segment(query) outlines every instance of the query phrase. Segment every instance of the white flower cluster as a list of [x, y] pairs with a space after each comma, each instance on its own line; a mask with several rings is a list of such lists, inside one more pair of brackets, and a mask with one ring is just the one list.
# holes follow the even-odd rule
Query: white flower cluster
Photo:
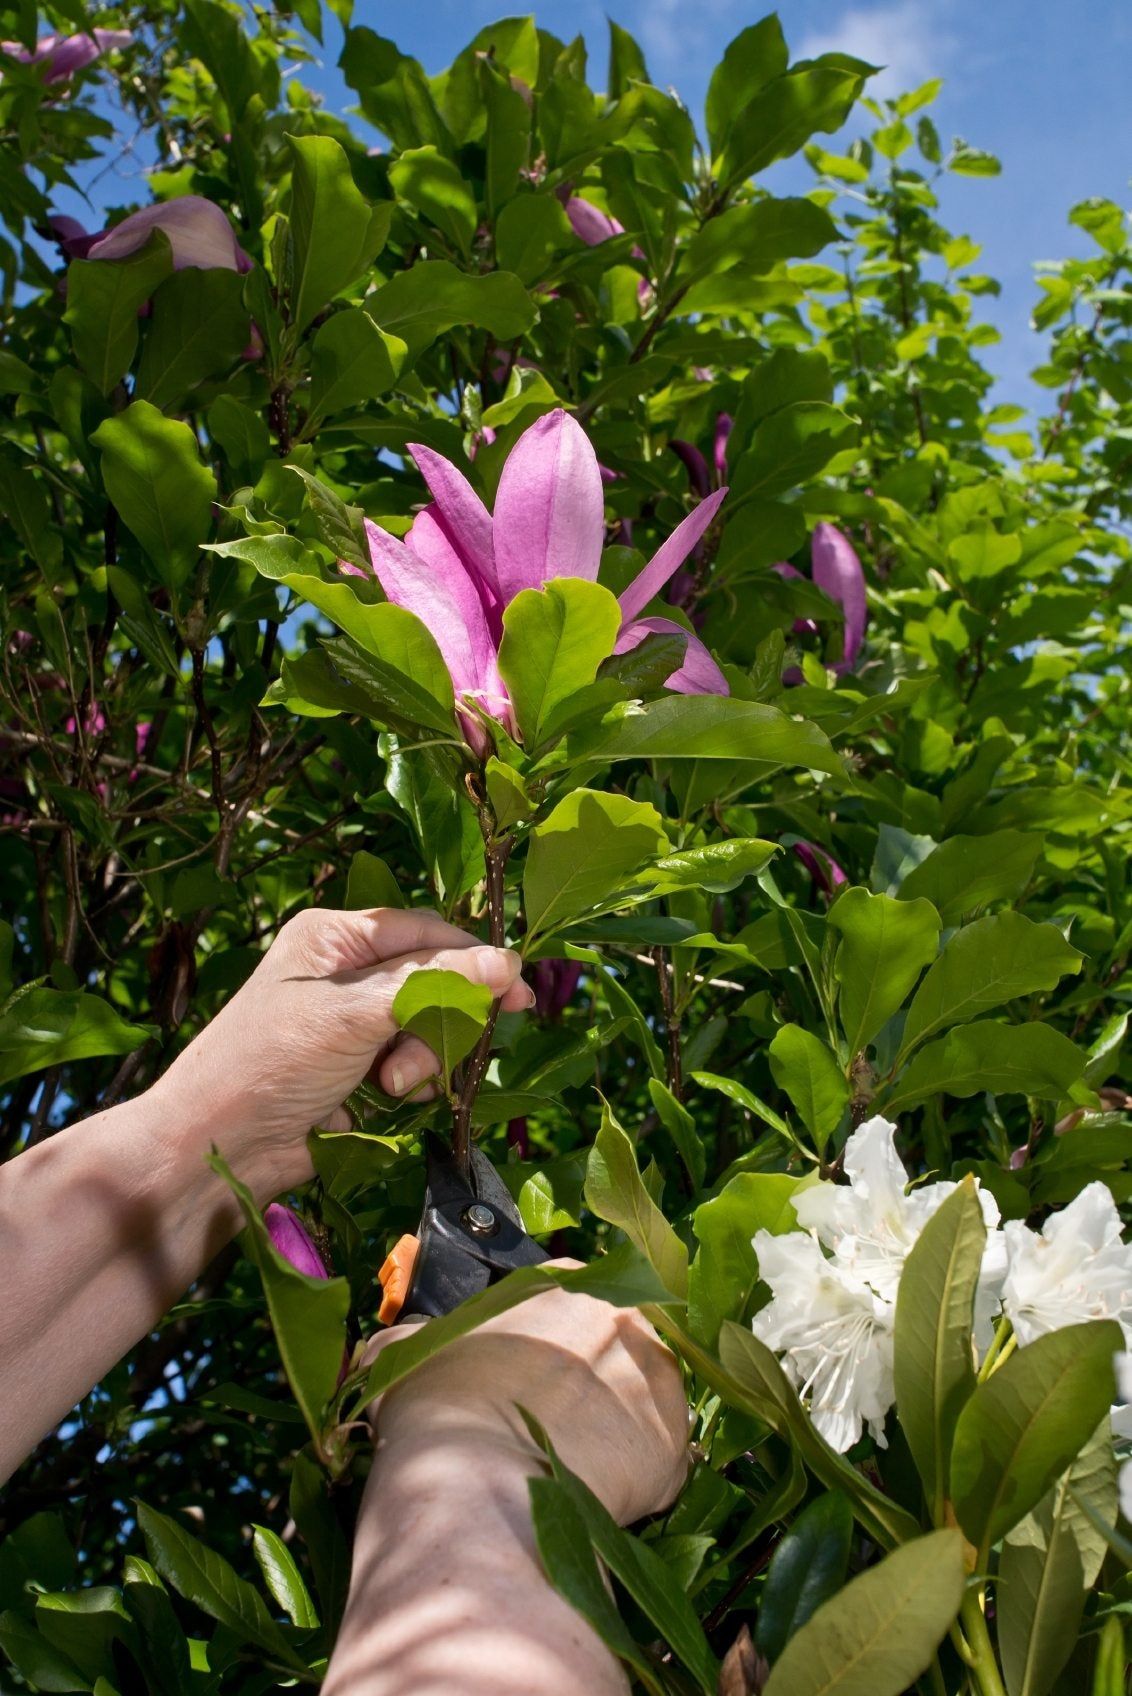
[[[848, 1138], [843, 1165], [849, 1184], [821, 1183], [799, 1191], [793, 1202], [802, 1231], [778, 1236], [761, 1229], [753, 1239], [762, 1277], [773, 1297], [752, 1319], [754, 1333], [779, 1355], [783, 1368], [809, 1406], [815, 1427], [839, 1453], [857, 1443], [866, 1424], [877, 1443], [885, 1446], [884, 1421], [894, 1402], [893, 1331], [897, 1290], [904, 1263], [925, 1223], [957, 1185], [936, 1181], [912, 1189], [894, 1143], [896, 1126], [877, 1116]], [[1120, 1218], [1108, 1187], [1096, 1180], [1037, 1232], [1015, 1220], [1002, 1225], [995, 1199], [980, 1187], [979, 1199], [988, 1233], [975, 1304], [974, 1348], [981, 1357], [991, 1342], [995, 1318], [1005, 1313], [1023, 1347], [1044, 1333], [1090, 1319], [1111, 1318], [1119, 1321], [1132, 1348], [1132, 1246], [1122, 1243]], [[1121, 1394], [1132, 1400], [1132, 1358], [1122, 1365]], [[1132, 1507], [1132, 1466], [1129, 1462], [1128, 1505]]]

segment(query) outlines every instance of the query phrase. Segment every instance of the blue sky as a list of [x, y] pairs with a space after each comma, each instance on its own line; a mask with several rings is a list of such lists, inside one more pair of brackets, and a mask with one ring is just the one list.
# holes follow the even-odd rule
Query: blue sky
[[[1002, 381], [1000, 397], [1028, 399], [1027, 371], [1039, 360], [1040, 342], [1028, 329], [1034, 261], [1089, 251], [1088, 240], [1065, 222], [1069, 206], [1090, 195], [1105, 195], [1127, 205], [1132, 174], [1132, 110], [1127, 74], [1132, 59], [1132, 9], [1127, 0], [873, 0], [784, 0], [778, 9], [794, 58], [837, 47], [888, 67], [878, 86], [890, 94], [940, 75], [947, 80], [934, 112], [941, 135], [957, 135], [1000, 156], [1004, 173], [997, 179], [953, 178], [944, 183], [943, 219], [983, 245], [986, 268], [1003, 282], [1002, 300], [983, 303], [1004, 337], [987, 356]], [[607, 11], [643, 43], [653, 81], [674, 86], [699, 120], [709, 74], [729, 38], [770, 8], [745, 0], [547, 0], [535, 9], [539, 23], [565, 37], [586, 34], [595, 86], [604, 83]], [[354, 19], [392, 37], [431, 72], [441, 69], [477, 29], [505, 12], [499, 0], [417, 0], [396, 9], [379, 0], [357, 0]], [[328, 74], [324, 84], [330, 96], [337, 80]]]

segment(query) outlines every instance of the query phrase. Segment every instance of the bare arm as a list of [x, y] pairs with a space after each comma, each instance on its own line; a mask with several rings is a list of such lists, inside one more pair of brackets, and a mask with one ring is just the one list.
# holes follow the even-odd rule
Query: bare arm
[[348, 1605], [323, 1696], [619, 1696], [629, 1691], [624, 1672], [585, 1620], [551, 1588], [538, 1561], [526, 1484], [545, 1464], [514, 1407], [517, 1402], [538, 1416], [561, 1455], [623, 1524], [668, 1504], [681, 1486], [687, 1467], [687, 1409], [676, 1363], [639, 1315], [557, 1290], [540, 1295], [450, 1346], [391, 1391], [376, 1411], [377, 1448], [359, 1519]]
[[138, 1098], [65, 1130], [0, 1169], [0, 1482], [120, 1358], [139, 1341], [240, 1227], [239, 1215], [224, 1185], [205, 1164], [214, 1143], [262, 1204], [312, 1176], [306, 1138], [312, 1125], [344, 1126], [343, 1099], [376, 1065], [384, 1088], [402, 1094], [436, 1071], [435, 1057], [416, 1039], [397, 1040], [391, 1003], [404, 978], [421, 965], [447, 966], [503, 994], [510, 1010], [530, 1004], [515, 954], [482, 947], [432, 913], [391, 911], [344, 913], [312, 910], [288, 924], [250, 980], [154, 1087]]

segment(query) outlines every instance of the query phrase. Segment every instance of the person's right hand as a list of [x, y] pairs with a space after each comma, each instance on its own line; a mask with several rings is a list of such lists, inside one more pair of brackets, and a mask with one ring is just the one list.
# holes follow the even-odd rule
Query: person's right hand
[[[676, 1359], [641, 1314], [580, 1293], [554, 1289], [536, 1295], [449, 1344], [389, 1390], [371, 1409], [380, 1451], [427, 1450], [450, 1439], [480, 1458], [476, 1470], [490, 1472], [501, 1445], [529, 1452], [529, 1470], [537, 1470], [539, 1453], [517, 1409], [522, 1406], [539, 1420], [564, 1464], [578, 1474], [622, 1525], [669, 1506], [681, 1488], [688, 1471], [688, 1408]], [[372, 1341], [370, 1357], [412, 1334], [413, 1326], [391, 1328]]]
[[392, 1013], [394, 997], [409, 975], [423, 966], [450, 970], [490, 989], [508, 1012], [532, 1006], [533, 994], [520, 978], [520, 957], [513, 951], [490, 947], [427, 910], [382, 909], [342, 911], [311, 908], [288, 921], [248, 981], [176, 1061], [151, 1092], [170, 1101], [170, 1123], [182, 1123], [188, 1110], [206, 1145], [213, 1140], [262, 1203], [313, 1175], [305, 1138], [313, 1127], [347, 1129], [351, 1119], [342, 1102], [369, 1075], [394, 1096], [421, 1095], [424, 1082], [438, 1072], [438, 1059], [419, 1038], [400, 1035]]

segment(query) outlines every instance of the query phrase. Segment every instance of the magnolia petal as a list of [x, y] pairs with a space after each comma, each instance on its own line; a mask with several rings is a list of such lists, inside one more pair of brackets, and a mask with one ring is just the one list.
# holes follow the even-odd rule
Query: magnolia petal
[[[458, 693], [483, 691], [495, 669], [495, 653], [478, 590], [453, 550], [449, 556], [450, 566], [442, 572], [407, 545], [367, 519], [365, 525], [374, 572], [389, 601], [419, 616], [437, 642]], [[429, 545], [435, 545], [439, 527], [434, 524], [429, 532]], [[425, 517], [420, 514], [412, 530]]]
[[665, 687], [678, 693], [729, 695], [729, 685], [718, 665], [703, 642], [678, 622], [660, 617], [646, 617], [630, 621], [622, 626], [614, 649], [614, 653], [624, 653], [636, 647], [650, 634], [675, 634], [685, 639], [686, 648], [682, 664], [666, 678]]
[[494, 556], [491, 515], [475, 490], [456, 466], [424, 444], [410, 443], [408, 448], [433, 498], [437, 518], [455, 549], [468, 567], [481, 578], [496, 598], [499, 588]]
[[505, 606], [524, 588], [536, 588], [557, 577], [598, 578], [604, 529], [604, 508], [601, 477], [595, 453], [581, 426], [561, 408], [542, 416], [521, 435], [503, 467], [496, 498], [493, 523], [494, 553], [500, 591]]
[[64, 37], [49, 35], [39, 39], [31, 52], [17, 42], [9, 41], [0, 42], [0, 49], [19, 62], [42, 66], [47, 84], [66, 80], [99, 58], [102, 53], [129, 46], [135, 38], [130, 30], [96, 28], [90, 32]]
[[623, 233], [624, 227], [619, 221], [579, 196], [571, 196], [565, 206], [567, 216], [575, 234], [588, 246], [596, 246], [616, 235]]
[[642, 571], [619, 598], [623, 619], [634, 619], [669, 581], [710, 525], [727, 492], [725, 487], [715, 491], [699, 504], [677, 527], [657, 551]]
[[816, 526], [811, 539], [813, 582], [842, 607], [844, 618], [843, 665], [852, 665], [861, 648], [867, 621], [867, 602], [864, 572], [857, 554], [848, 539], [832, 524], [823, 522]]
[[733, 425], [733, 418], [729, 415], [722, 412], [717, 415], [713, 445], [713, 461], [717, 474], [722, 478], [727, 474], [727, 449], [728, 441]]
[[264, 1220], [268, 1233], [277, 1252], [295, 1269], [309, 1276], [325, 1280], [330, 1277], [330, 1273], [315, 1243], [298, 1215], [286, 1205], [271, 1203], [264, 1213]]
[[804, 839], [798, 839], [790, 844], [792, 851], [801, 861], [808, 871], [813, 883], [829, 896], [839, 887], [848, 881], [847, 874], [830, 853], [819, 845]]
[[228, 218], [217, 205], [198, 196], [188, 195], [139, 210], [96, 238], [88, 249], [88, 258], [102, 260], [125, 258], [141, 248], [155, 229], [161, 229], [170, 241], [174, 270], [222, 268], [242, 273], [251, 269], [253, 262], [240, 246]]

